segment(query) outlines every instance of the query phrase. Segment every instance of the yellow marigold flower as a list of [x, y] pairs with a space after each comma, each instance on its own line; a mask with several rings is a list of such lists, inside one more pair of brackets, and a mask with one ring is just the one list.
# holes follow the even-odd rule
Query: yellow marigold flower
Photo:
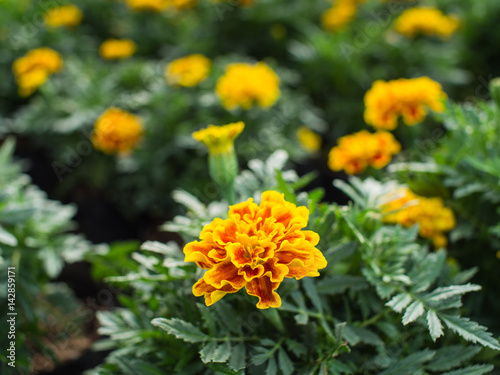
[[24, 97], [31, 95], [31, 94], [47, 80], [50, 75], [61, 70], [63, 63], [61, 55], [57, 52], [49, 48], [43, 47], [28, 52], [25, 56], [18, 58], [13, 65], [13, 70], [19, 89], [19, 94]]
[[454, 228], [456, 224], [454, 213], [450, 208], [445, 207], [442, 199], [438, 197], [434, 198], [427, 198], [416, 195], [410, 190], [406, 188], [402, 188], [390, 194], [396, 198], [383, 207], [384, 217], [384, 222], [388, 223], [399, 224], [404, 227], [410, 227], [416, 224], [419, 224], [419, 233], [422, 237], [431, 239], [436, 248], [446, 247], [447, 240], [444, 234]]
[[443, 14], [440, 10], [432, 7], [415, 7], [404, 11], [395, 21], [394, 27], [397, 32], [407, 37], [414, 37], [419, 34], [430, 35], [434, 35], [443, 38], [448, 38], [458, 29], [460, 22], [456, 17]]
[[243, 130], [245, 125], [242, 121], [221, 126], [210, 125], [206, 128], [192, 134], [193, 138], [205, 144], [208, 148], [210, 154], [219, 154], [233, 152], [234, 150], [234, 141]]
[[62, 26], [67, 27], [74, 27], [80, 24], [83, 16], [82, 13], [78, 7], [72, 4], [68, 4], [50, 9], [44, 16], [44, 19], [47, 26], [52, 27], [58, 27]]
[[193, 287], [193, 295], [204, 296], [206, 305], [210, 306], [229, 293], [234, 293], [245, 287], [248, 294], [259, 298], [257, 308], [264, 309], [281, 306], [281, 298], [275, 291], [286, 277], [300, 279], [307, 276], [319, 276], [318, 270], [326, 267], [327, 263], [321, 252], [315, 247], [319, 241], [319, 235], [313, 231], [301, 230], [307, 226], [309, 212], [306, 207], [299, 207], [284, 200], [284, 195], [274, 191], [267, 191], [262, 194], [261, 204], [257, 205], [251, 198], [247, 201], [230, 207], [228, 219], [224, 220], [217, 218], [204, 227], [200, 235], [200, 241], [194, 241], [184, 246], [185, 262], [195, 262], [200, 267], [207, 270], [203, 277]]
[[193, 54], [173, 61], [167, 65], [165, 72], [167, 80], [170, 85], [177, 85], [187, 87], [191, 87], [195, 86], [207, 78], [210, 72], [211, 66], [211, 60], [200, 54]]
[[127, 58], [131, 56], [135, 53], [136, 49], [136, 44], [132, 40], [126, 39], [107, 39], [100, 45], [99, 52], [102, 57], [109, 60], [116, 59], [123, 59]]
[[337, 0], [331, 8], [324, 12], [322, 16], [321, 21], [323, 28], [329, 31], [335, 32], [343, 29], [352, 22], [357, 12], [357, 8], [356, 1], [348, 0]]
[[303, 126], [297, 130], [297, 138], [304, 149], [309, 152], [313, 153], [319, 150], [321, 146], [322, 140], [320, 136], [316, 133], [307, 127]]
[[126, 3], [129, 8], [135, 11], [141, 11], [160, 12], [165, 9], [169, 6], [168, 0], [126, 0]]
[[373, 134], [365, 130], [342, 137], [338, 141], [338, 146], [332, 148], [329, 154], [329, 167], [334, 171], [344, 170], [348, 175], [357, 174], [362, 172], [369, 166], [379, 169], [390, 163], [392, 156], [398, 153], [401, 149], [401, 145], [397, 141], [392, 134], [385, 131], [379, 131]]
[[262, 108], [269, 108], [276, 102], [280, 95], [279, 83], [279, 79], [275, 72], [266, 64], [262, 62], [253, 65], [245, 63], [239, 63], [231, 64], [227, 67], [224, 75], [219, 78], [216, 88], [216, 92], [225, 108], [232, 109], [239, 107], [246, 109], [251, 108], [255, 102]]
[[108, 154], [120, 153], [125, 154], [131, 151], [141, 139], [143, 132], [143, 126], [140, 118], [119, 108], [111, 107], [104, 112], [97, 120], [94, 127], [94, 131], [92, 137], [92, 142], [95, 148], [100, 150]]
[[364, 98], [365, 108], [364, 118], [366, 123], [378, 129], [394, 130], [398, 124], [398, 118], [402, 116], [404, 123], [409, 126], [414, 125], [424, 120], [427, 114], [428, 109], [437, 112], [444, 112], [444, 102], [447, 97], [440, 84], [427, 77], [422, 77], [413, 79], [400, 79], [386, 82], [381, 80], [375, 81], [371, 89], [366, 93]]

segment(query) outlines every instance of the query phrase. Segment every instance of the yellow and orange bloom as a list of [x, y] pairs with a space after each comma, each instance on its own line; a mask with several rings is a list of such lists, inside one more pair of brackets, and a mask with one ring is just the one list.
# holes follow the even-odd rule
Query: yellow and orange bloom
[[365, 130], [339, 138], [337, 147], [332, 148], [329, 154], [329, 167], [334, 171], [339, 171], [343, 170], [350, 175], [362, 173], [367, 167], [371, 166], [378, 169], [382, 168], [389, 164], [393, 156], [401, 150], [401, 146], [391, 133], [384, 131], [379, 131], [375, 133], [371, 133]]
[[245, 125], [242, 121], [220, 126], [210, 125], [206, 128], [193, 133], [193, 138], [205, 144], [209, 148], [209, 153], [213, 155], [234, 152], [234, 141], [243, 130]]
[[320, 135], [319, 135], [307, 127], [303, 126], [298, 129], [296, 134], [300, 144], [307, 151], [311, 153], [317, 152], [321, 147], [322, 140]]
[[415, 7], [405, 11], [395, 20], [394, 27], [397, 32], [407, 37], [414, 37], [420, 34], [440, 37], [444, 39], [449, 38], [457, 30], [460, 25], [460, 21], [456, 17], [443, 14], [439, 9], [431, 7]]
[[19, 95], [25, 97], [30, 95], [48, 79], [51, 74], [59, 72], [62, 68], [63, 62], [61, 55], [57, 52], [49, 48], [43, 47], [28, 52], [25, 56], [18, 58], [13, 65], [13, 70], [19, 89]]
[[118, 108], [112, 107], [104, 112], [97, 120], [94, 126], [94, 131], [92, 135], [92, 143], [95, 148], [107, 154], [126, 154], [133, 150], [141, 139], [143, 134], [143, 126], [140, 118], [128, 112]]
[[219, 78], [216, 88], [216, 92], [226, 109], [233, 109], [240, 107], [246, 110], [250, 109], [254, 104], [258, 104], [262, 108], [268, 108], [274, 105], [280, 96], [279, 79], [275, 72], [266, 64], [261, 61], [255, 64], [239, 63], [231, 64], [227, 67], [224, 75]]
[[169, 0], [126, 0], [126, 3], [129, 8], [135, 11], [145, 11], [154, 12], [158, 13], [166, 9], [169, 5]]
[[200, 54], [194, 54], [181, 58], [177, 59], [168, 64], [166, 68], [165, 73], [167, 80], [170, 85], [174, 85], [188, 87], [194, 87], [207, 78], [211, 69], [211, 60], [205, 56]]
[[99, 49], [100, 56], [106, 59], [111, 60], [128, 58], [134, 54], [136, 50], [136, 44], [132, 40], [126, 39], [106, 39], [101, 45]]
[[428, 109], [440, 113], [444, 111], [447, 96], [438, 82], [434, 81], [427, 77], [421, 77], [413, 79], [400, 79], [386, 82], [381, 80], [375, 81], [371, 89], [366, 93], [364, 98], [365, 108], [364, 117], [366, 123], [377, 129], [383, 129], [392, 130], [397, 127], [399, 117], [402, 116], [403, 122], [407, 125], [411, 126], [421, 122], [425, 119]]
[[447, 246], [447, 239], [444, 233], [453, 229], [456, 224], [455, 216], [452, 210], [444, 205], [443, 200], [438, 197], [430, 198], [422, 197], [417, 195], [407, 188], [401, 188], [390, 195], [395, 198], [383, 206], [382, 210], [385, 215], [383, 221], [387, 223], [398, 224], [404, 227], [411, 227], [417, 223], [419, 226], [419, 233], [422, 237], [431, 239], [436, 248], [442, 248]]
[[184, 246], [185, 262], [194, 262], [200, 267], [207, 270], [203, 277], [193, 287], [193, 295], [204, 296], [206, 305], [210, 306], [229, 293], [235, 293], [245, 287], [247, 294], [258, 297], [257, 308], [262, 309], [281, 307], [281, 299], [276, 290], [285, 277], [300, 279], [307, 276], [319, 276], [318, 270], [325, 268], [327, 263], [323, 255], [316, 247], [319, 241], [319, 235], [313, 231], [301, 230], [307, 226], [309, 212], [306, 207], [299, 207], [286, 201], [283, 194], [273, 191], [267, 191], [262, 194], [261, 204], [257, 205], [250, 197], [248, 201], [231, 206], [229, 210], [229, 218], [225, 220], [217, 218], [204, 227], [200, 235], [200, 241], [194, 241]]
[[44, 20], [47, 26], [52, 27], [75, 27], [80, 24], [83, 17], [81, 10], [76, 6], [72, 4], [71, 4], [61, 6], [49, 9], [44, 16]]

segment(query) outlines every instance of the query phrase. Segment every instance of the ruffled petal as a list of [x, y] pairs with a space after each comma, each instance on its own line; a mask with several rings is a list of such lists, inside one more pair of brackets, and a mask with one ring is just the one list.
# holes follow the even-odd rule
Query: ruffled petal
[[229, 261], [219, 263], [205, 273], [204, 278], [205, 282], [210, 285], [218, 289], [227, 283], [231, 284], [235, 288], [239, 289], [243, 287], [245, 283], [244, 277], [238, 274], [238, 269]]
[[281, 298], [274, 290], [278, 289], [279, 283], [277, 282], [272, 283], [269, 277], [264, 276], [264, 277], [254, 279], [246, 284], [246, 290], [249, 295], [255, 296], [259, 298], [259, 302], [257, 304], [257, 308], [262, 309], [266, 309], [272, 307], [276, 308], [281, 306]]

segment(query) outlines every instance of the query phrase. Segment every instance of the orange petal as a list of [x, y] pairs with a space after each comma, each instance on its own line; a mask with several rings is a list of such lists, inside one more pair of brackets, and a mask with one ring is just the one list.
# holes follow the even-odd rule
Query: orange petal
[[266, 309], [272, 307], [276, 308], [281, 306], [281, 298], [274, 290], [278, 288], [279, 284], [278, 282], [271, 282], [269, 277], [264, 276], [264, 277], [254, 279], [246, 284], [246, 289], [248, 294], [259, 298], [259, 302], [257, 304], [257, 308], [262, 309]]
[[243, 287], [245, 283], [244, 277], [238, 274], [238, 268], [235, 267], [231, 261], [227, 261], [225, 262], [219, 263], [205, 273], [204, 278], [205, 282], [213, 287], [218, 289], [225, 285], [225, 281], [230, 284], [235, 288], [239, 289]]
[[232, 287], [229, 283], [224, 283], [221, 289], [217, 289], [210, 285], [206, 283], [204, 279], [200, 279], [193, 287], [192, 291], [194, 295], [198, 297], [204, 295], [206, 305], [209, 306], [213, 304], [229, 293], [234, 293], [240, 290], [242, 288], [236, 288]]
[[208, 257], [208, 253], [212, 250], [212, 246], [204, 242], [194, 241], [189, 243], [184, 247], [183, 251], [185, 255], [185, 262], [195, 262], [201, 268], [207, 269], [212, 267], [216, 263]]

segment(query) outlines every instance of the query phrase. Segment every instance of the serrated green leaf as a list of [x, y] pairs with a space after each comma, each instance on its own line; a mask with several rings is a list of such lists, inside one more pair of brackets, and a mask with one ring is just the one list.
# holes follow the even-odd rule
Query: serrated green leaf
[[405, 293], [400, 293], [395, 296], [389, 301], [385, 305], [391, 308], [395, 311], [395, 312], [400, 313], [413, 301], [413, 299], [409, 294]]
[[233, 347], [233, 349], [228, 364], [231, 368], [237, 371], [238, 371], [245, 368], [246, 366], [246, 346], [242, 343], [240, 343]]
[[160, 328], [170, 334], [184, 341], [193, 343], [206, 341], [205, 340], [209, 337], [202, 332], [196, 327], [192, 324], [183, 320], [175, 318], [171, 319], [160, 318], [156, 318], [151, 321], [151, 324]]
[[278, 352], [278, 361], [279, 367], [283, 375], [291, 375], [294, 371], [294, 367], [293, 363], [290, 359], [286, 352], [283, 348], [280, 348]]
[[471, 346], [454, 345], [450, 346], [446, 346], [436, 351], [436, 355], [432, 361], [425, 367], [432, 371], [447, 371], [459, 366], [463, 363], [469, 360], [477, 354], [482, 348], [479, 346]]
[[471, 366], [461, 369], [452, 371], [441, 374], [443, 375], [482, 375], [490, 372], [494, 369], [494, 365], [473, 365], [475, 366]]
[[465, 285], [458, 285], [445, 287], [441, 287], [436, 289], [432, 292], [425, 296], [425, 299], [430, 302], [432, 302], [447, 299], [459, 295], [463, 295], [463, 294], [475, 291], [478, 291], [482, 288], [478, 285], [472, 284], [467, 284]]
[[441, 323], [435, 312], [433, 310], [429, 310], [427, 314], [427, 322], [429, 330], [431, 337], [434, 342], [435, 340], [443, 335], [443, 328]]
[[481, 326], [468, 318], [450, 315], [443, 313], [438, 313], [438, 316], [450, 329], [458, 334], [468, 341], [482, 345], [496, 350], [500, 350], [500, 346], [497, 340], [492, 337], [491, 333], [487, 332], [485, 327]]
[[224, 342], [221, 344], [213, 341], [203, 346], [199, 353], [200, 353], [200, 357], [202, 361], [206, 364], [211, 362], [218, 363], [222, 363], [226, 362], [229, 358], [231, 354], [231, 345], [229, 341]]
[[412, 322], [413, 322], [421, 316], [424, 312], [424, 305], [419, 301], [414, 301], [406, 310], [402, 320], [403, 325], [406, 325]]
[[266, 375], [277, 375], [277, 366], [276, 361], [274, 357], [271, 357], [268, 362], [268, 364], [266, 368]]
[[378, 374], [381, 375], [414, 375], [419, 370], [424, 367], [424, 363], [432, 359], [435, 355], [435, 351], [429, 350], [427, 349], [422, 351], [412, 354], [407, 357], [397, 361], [384, 371]]

